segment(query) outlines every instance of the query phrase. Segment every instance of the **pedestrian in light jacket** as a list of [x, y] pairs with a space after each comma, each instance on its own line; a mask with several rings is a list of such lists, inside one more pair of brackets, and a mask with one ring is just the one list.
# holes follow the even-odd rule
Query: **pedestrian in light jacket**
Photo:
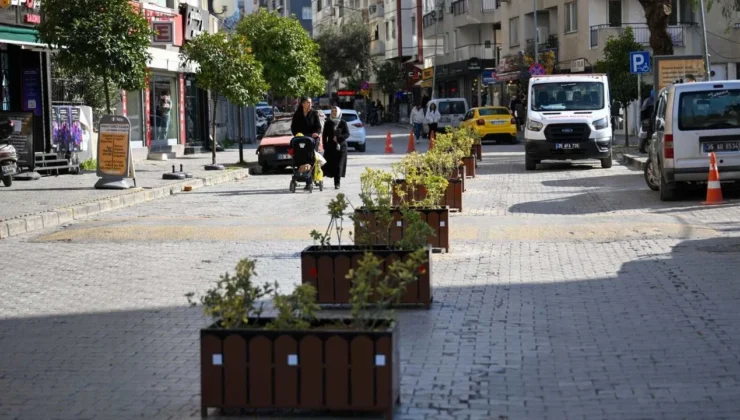
[[426, 115], [425, 119], [429, 127], [429, 136], [430, 140], [433, 136], [435, 136], [438, 129], [438, 124], [441, 118], [441, 114], [439, 112], [435, 103], [432, 103], [429, 110]]
[[410, 118], [413, 128], [415, 138], [417, 143], [419, 143], [421, 137], [423, 125], [425, 117], [424, 112], [420, 105], [416, 104], [411, 113]]

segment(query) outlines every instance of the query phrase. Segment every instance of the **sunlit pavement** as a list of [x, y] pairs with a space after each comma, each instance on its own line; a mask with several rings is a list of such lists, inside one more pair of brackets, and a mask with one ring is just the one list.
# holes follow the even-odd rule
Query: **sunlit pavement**
[[[642, 174], [619, 165], [605, 171], [596, 164], [549, 164], [532, 173], [524, 170], [522, 145], [484, 145], [485, 156], [475, 179], [467, 180], [463, 211], [450, 219], [451, 253], [434, 255], [434, 303], [431, 310], [399, 310], [402, 335], [402, 403], [395, 412], [398, 419], [496, 419], [737, 418], [740, 339], [740, 214], [735, 193], [725, 206], [701, 207], [702, 192], [667, 205], [645, 186]], [[336, 191], [290, 194], [288, 174], [270, 174], [203, 189], [109, 213], [82, 222], [0, 241], [0, 418], [41, 419], [183, 419], [200, 417], [200, 397], [198, 329], [207, 323], [197, 308], [188, 308], [183, 294], [203, 291], [243, 257], [257, 258], [260, 280], [278, 281], [286, 291], [300, 281], [299, 250], [310, 244], [309, 231], [327, 226], [326, 204]], [[368, 152], [351, 152], [342, 190], [357, 204], [360, 174], [366, 167], [387, 168], [407, 150], [409, 129], [391, 125], [368, 128]], [[395, 155], [384, 154], [386, 131], [391, 129]], [[425, 151], [426, 139], [414, 147]], [[268, 418], [251, 413], [243, 418]]]

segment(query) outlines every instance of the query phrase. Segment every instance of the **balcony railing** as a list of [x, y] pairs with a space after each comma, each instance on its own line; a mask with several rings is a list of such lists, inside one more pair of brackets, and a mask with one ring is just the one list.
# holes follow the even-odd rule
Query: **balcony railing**
[[[600, 44], [605, 47], [607, 38], [614, 36], [615, 37], [620, 36], [626, 27], [632, 27], [634, 35], [635, 42], [645, 45], [649, 45], [650, 37], [650, 30], [646, 24], [638, 23], [624, 23], [620, 26], [606, 24], [590, 26], [590, 44], [591, 48], [597, 48]], [[685, 37], [686, 39], [685, 29], [697, 26], [697, 24], [692, 22], [687, 22], [667, 27], [668, 33], [673, 42], [673, 46], [681, 47], [685, 46]]]
[[457, 0], [452, 3], [450, 8], [453, 15], [456, 16], [467, 13], [468, 9], [468, 1], [466, 0]]
[[493, 11], [499, 8], [500, 6], [500, 0], [482, 0], [482, 11], [484, 12], [488, 12]]
[[[557, 35], [551, 35], [546, 39], [541, 41], [538, 45], [538, 47], [551, 48], [558, 48], [558, 39]], [[534, 38], [526, 39], [526, 44], [528, 48], [533, 47]]]
[[429, 12], [423, 16], [423, 27], [426, 28], [435, 24], [437, 20], [441, 22], [443, 20], [444, 14], [443, 9], [438, 10]]
[[373, 19], [384, 18], [384, 5], [381, 3], [377, 4], [374, 4], [369, 6], [368, 10], [369, 14], [369, 18], [372, 20]]
[[455, 61], [460, 61], [467, 60], [471, 58], [488, 59], [494, 59], [495, 53], [495, 44], [490, 48], [485, 48], [485, 44], [472, 44], [464, 46], [460, 47], [457, 47], [454, 52], [454, 57]]

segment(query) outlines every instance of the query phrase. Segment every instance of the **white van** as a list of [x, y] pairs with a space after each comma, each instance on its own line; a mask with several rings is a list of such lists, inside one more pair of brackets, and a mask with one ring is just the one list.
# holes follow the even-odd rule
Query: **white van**
[[715, 152], [721, 181], [733, 181], [740, 180], [740, 80], [724, 81], [675, 84], [660, 91], [656, 103], [655, 134], [649, 150], [650, 156], [646, 176], [650, 173], [656, 178], [654, 184], [659, 189], [661, 201], [674, 200], [685, 183], [707, 183], [709, 168], [709, 153]]
[[537, 164], [544, 160], [568, 160], [597, 159], [601, 161], [602, 168], [610, 168], [612, 164], [612, 128], [610, 122], [611, 110], [607, 75], [601, 74], [589, 74], [567, 75], [533, 76], [529, 82], [527, 108], [527, 121], [525, 125], [525, 170], [535, 170]]
[[[468, 110], [468, 105], [465, 98], [437, 98], [429, 101], [426, 106], [425, 115], [429, 112], [431, 104], [436, 104], [438, 110], [440, 114], [440, 121], [438, 124], [438, 131], [441, 133], [445, 132], [447, 126], [455, 127], [459, 126]], [[427, 123], [425, 122], [423, 127], [424, 135], [429, 132]]]

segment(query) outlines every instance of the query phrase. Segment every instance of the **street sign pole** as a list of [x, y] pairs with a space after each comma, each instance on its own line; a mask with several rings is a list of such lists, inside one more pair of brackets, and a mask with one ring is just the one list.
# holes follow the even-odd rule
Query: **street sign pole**
[[638, 73], [637, 77], [637, 81], [638, 103], [638, 118], [636, 118], [637, 122], [637, 128], [636, 132], [637, 132], [639, 137], [639, 128], [641, 123], [641, 119], [640, 114], [642, 105], [641, 88], [641, 73]]

